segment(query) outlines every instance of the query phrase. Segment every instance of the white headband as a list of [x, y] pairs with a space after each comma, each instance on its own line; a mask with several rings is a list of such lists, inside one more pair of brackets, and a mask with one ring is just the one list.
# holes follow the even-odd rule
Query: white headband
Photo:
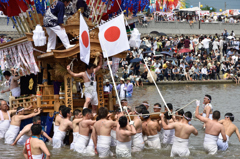
[[19, 110], [15, 113], [18, 114], [18, 112], [20, 112], [24, 110], [26, 108], [23, 108]]
[[183, 116], [186, 120], [190, 121], [191, 119], [187, 117], [183, 114]]
[[161, 107], [153, 107], [153, 109], [156, 108], [160, 108], [161, 110]]
[[228, 118], [233, 117], [235, 116], [230, 116], [226, 115], [225, 117], [230, 117]]
[[141, 103], [144, 105], [151, 106], [147, 103]]

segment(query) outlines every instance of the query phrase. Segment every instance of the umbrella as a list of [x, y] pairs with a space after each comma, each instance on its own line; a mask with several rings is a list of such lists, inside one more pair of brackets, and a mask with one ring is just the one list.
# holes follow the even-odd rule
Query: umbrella
[[156, 35], [160, 36], [167, 36], [165, 33], [161, 32]]
[[156, 31], [151, 31], [150, 34], [158, 34], [160, 32]]
[[139, 58], [135, 58], [130, 61], [131, 63], [138, 62], [142, 61], [143, 60]]
[[149, 48], [145, 45], [140, 45], [139, 49], [146, 49]]
[[171, 52], [163, 51], [161, 52], [160, 53], [160, 54], [164, 54], [168, 56], [173, 56], [169, 53]]
[[179, 53], [186, 53], [191, 52], [191, 50], [186, 48], [179, 50]]
[[153, 51], [149, 50], [151, 51], [146, 51], [142, 53], [144, 54], [149, 53], [153, 53]]

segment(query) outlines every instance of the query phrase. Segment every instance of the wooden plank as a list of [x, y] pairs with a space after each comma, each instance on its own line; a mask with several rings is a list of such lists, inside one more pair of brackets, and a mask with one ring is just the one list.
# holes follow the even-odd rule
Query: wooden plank
[[59, 110], [60, 104], [59, 95], [54, 95], [54, 111], [58, 112]]
[[112, 94], [111, 92], [108, 96], [108, 110], [112, 110], [110, 111], [114, 110], [113, 105], [113, 101]]
[[97, 86], [98, 100], [98, 110], [100, 107], [104, 107], [104, 99], [103, 84], [103, 74], [98, 74], [97, 77]]
[[71, 108], [72, 112], [73, 110], [73, 105], [72, 90], [72, 78], [70, 74], [66, 74], [64, 77], [65, 95], [65, 103], [67, 107]]

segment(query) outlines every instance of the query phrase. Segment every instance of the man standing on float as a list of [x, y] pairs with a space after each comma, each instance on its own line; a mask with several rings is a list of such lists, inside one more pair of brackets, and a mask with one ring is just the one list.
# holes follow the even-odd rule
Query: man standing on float
[[96, 82], [95, 75], [98, 70], [102, 67], [102, 55], [100, 55], [99, 58], [99, 63], [97, 67], [95, 69], [92, 63], [88, 63], [90, 64], [86, 66], [86, 71], [84, 72], [77, 73], [73, 73], [70, 69], [70, 65], [67, 66], [67, 69], [70, 75], [74, 77], [83, 78], [85, 89], [85, 93], [84, 91], [85, 97], [85, 101], [83, 109], [88, 108], [88, 107], [91, 102], [93, 115], [97, 114], [96, 113], [96, 109], [98, 105], [98, 97], [96, 89], [97, 84]]
[[49, 35], [48, 40], [47, 48], [47, 52], [52, 52], [50, 51], [55, 50], [56, 44], [56, 35], [59, 37], [63, 44], [66, 49], [68, 49], [74, 46], [75, 45], [70, 45], [70, 43], [64, 27], [63, 24], [64, 24], [63, 19], [65, 11], [65, 7], [69, 5], [70, 1], [70, 0], [57, 0], [53, 2], [46, 12], [43, 20], [44, 26], [45, 27], [48, 34]]

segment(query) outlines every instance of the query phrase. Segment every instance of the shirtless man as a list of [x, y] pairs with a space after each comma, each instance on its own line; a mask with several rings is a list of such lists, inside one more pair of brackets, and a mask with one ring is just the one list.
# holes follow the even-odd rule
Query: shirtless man
[[198, 131], [192, 126], [187, 123], [190, 121], [191, 121], [192, 115], [192, 113], [188, 111], [183, 115], [183, 119], [182, 120], [178, 122], [174, 122], [167, 125], [164, 120], [164, 116], [165, 115], [161, 114], [161, 119], [163, 128], [166, 130], [175, 129], [175, 135], [173, 145], [171, 151], [171, 157], [182, 157], [189, 156], [190, 154], [190, 152], [188, 148], [188, 141], [191, 134], [193, 133], [195, 136], [198, 135]]
[[54, 123], [54, 132], [56, 132], [58, 130], [60, 123], [63, 118], [62, 113], [63, 108], [67, 107], [65, 105], [61, 105], [59, 108], [59, 114], [57, 115], [56, 116]]
[[108, 115], [108, 111], [107, 108], [103, 107], [100, 107], [98, 111], [98, 116], [99, 120], [94, 124], [94, 127], [95, 131], [93, 131], [93, 141], [95, 146], [95, 150], [99, 155], [100, 158], [108, 157], [109, 156], [113, 156], [113, 154], [110, 150], [111, 140], [111, 131], [112, 127], [116, 127], [117, 125], [117, 121], [107, 120]]
[[142, 104], [146, 107], [147, 111], [150, 106], [148, 102], [147, 101], [143, 101]]
[[4, 138], [5, 134], [7, 131], [10, 125], [11, 119], [11, 114], [16, 113], [16, 110], [9, 110], [8, 112], [8, 107], [9, 109], [7, 102], [3, 100], [1, 101], [0, 102], [0, 109], [1, 107], [0, 112], [0, 139]]
[[[142, 132], [142, 121], [139, 116], [134, 116], [134, 120], [133, 118], [135, 129], [136, 129], [136, 133], [133, 137], [132, 135], [132, 152], [136, 152], [141, 151], [144, 149], [144, 144]], [[135, 111], [131, 114], [135, 115], [139, 115], [141, 112], [141, 108], [137, 107], [135, 107]]]
[[96, 115], [96, 109], [98, 105], [98, 97], [96, 89], [97, 84], [96, 82], [95, 75], [97, 71], [99, 71], [102, 66], [102, 55], [100, 55], [99, 58], [99, 63], [97, 67], [95, 69], [93, 65], [94, 64], [88, 63], [90, 64], [86, 66], [86, 71], [84, 72], [77, 73], [73, 73], [70, 69], [70, 65], [67, 66], [67, 69], [70, 75], [74, 77], [83, 78], [84, 82], [85, 90], [84, 95], [85, 93], [85, 99], [84, 108], [88, 108], [88, 107], [91, 102], [92, 107], [93, 115]]
[[208, 118], [212, 120], [213, 110], [211, 103], [212, 98], [211, 97], [210, 95], [205, 95], [203, 103], [204, 105], [204, 109], [202, 115], [204, 117]]
[[23, 149], [23, 154], [25, 158], [26, 159], [40, 159], [44, 158], [44, 154], [46, 155], [46, 159], [50, 159], [50, 153], [45, 144], [42, 140], [39, 139], [41, 134], [42, 134], [42, 128], [40, 124], [33, 124], [31, 127], [32, 137], [31, 137], [27, 140]]
[[[150, 119], [150, 115], [146, 115], [142, 116], [146, 122], [143, 122], [142, 127], [143, 135], [146, 135], [147, 137], [147, 143], [150, 148], [157, 149], [161, 149], [160, 139], [159, 136], [158, 132], [161, 130], [161, 126], [159, 125], [158, 121], [153, 121]], [[149, 114], [149, 111], [145, 110], [144, 111], [143, 109], [142, 114]]]
[[89, 140], [89, 135], [91, 132], [91, 125], [92, 127], [95, 122], [95, 121], [91, 120], [92, 118], [92, 113], [91, 109], [86, 108], [84, 109], [83, 110], [83, 119], [80, 123], [79, 121], [79, 135], [75, 144], [75, 151], [77, 151], [77, 152], [82, 154], [83, 155], [87, 153], [86, 148], [88, 144]]
[[214, 111], [213, 114], [213, 120], [210, 119], [199, 115], [199, 109], [200, 101], [197, 100], [196, 102], [197, 108], [196, 106], [195, 117], [197, 118], [201, 121], [204, 122], [206, 128], [205, 129], [205, 134], [204, 141], [203, 145], [205, 150], [208, 154], [212, 155], [216, 154], [216, 153], [218, 149], [217, 142], [219, 134], [221, 133], [222, 137], [223, 137], [223, 141], [226, 142], [227, 138], [226, 137], [224, 126], [222, 124], [218, 123], [218, 121], [220, 117], [220, 112], [218, 111]]
[[161, 112], [161, 104], [157, 103], [155, 103], [153, 109], [153, 110], [155, 113], [160, 112]]
[[[33, 123], [26, 125], [20, 132], [12, 145], [13, 147], [15, 144], [20, 145], [25, 145], [26, 140], [30, 137], [32, 136], [32, 134], [31, 129], [32, 125], [36, 124], [40, 124], [41, 126], [41, 120], [40, 116], [36, 116], [34, 117], [33, 118]], [[42, 135], [48, 139], [50, 141], [53, 139], [51, 138], [43, 131], [42, 130], [41, 135]]]
[[[162, 143], [166, 145], [164, 146], [167, 146], [167, 148], [170, 144], [170, 147], [173, 143], [175, 131], [175, 129], [168, 130], [162, 129], [163, 130], [162, 133], [163, 137], [162, 135], [163, 140]], [[166, 108], [168, 107], [171, 113], [173, 112], [173, 105], [171, 103], [167, 103], [167, 107], [165, 106], [165, 112], [166, 116], [165, 114], [166, 123], [169, 124], [174, 122], [171, 115], [168, 115], [168, 109]], [[161, 121], [160, 122], [161, 124]]]
[[6, 90], [2, 90], [1, 93], [9, 92], [10, 91], [12, 92], [12, 96], [17, 97], [19, 97], [21, 92], [20, 88], [18, 84], [18, 80], [20, 79], [20, 76], [14, 77], [16, 76], [11, 76], [11, 73], [9, 71], [5, 71], [3, 74], [5, 78], [5, 79], [9, 81], [9, 88]]
[[18, 134], [20, 129], [21, 121], [25, 119], [31, 118], [38, 115], [41, 111], [40, 108], [34, 110], [34, 113], [28, 114], [29, 115], [24, 115], [24, 110], [26, 110], [26, 109], [22, 107], [18, 107], [17, 110], [16, 115], [13, 116], [11, 122], [10, 126], [7, 131], [5, 135], [5, 144], [13, 144], [14, 141]]
[[74, 117], [73, 122], [72, 120], [73, 128], [73, 141], [70, 146], [70, 149], [73, 150], [75, 149], [75, 144], [77, 140], [77, 139], [79, 136], [79, 122], [83, 120], [82, 117], [82, 115], [81, 110], [77, 109], [75, 109], [73, 113]]
[[225, 115], [225, 119], [219, 121], [219, 123], [220, 123], [224, 126], [226, 134], [227, 140], [226, 142], [223, 142], [221, 134], [219, 135], [217, 143], [218, 147], [218, 150], [225, 151], [228, 149], [228, 143], [229, 139], [232, 135], [235, 132], [240, 142], [240, 135], [239, 130], [236, 125], [232, 123], [234, 121], [234, 117], [232, 113], [226, 113]]
[[62, 113], [63, 119], [61, 119], [60, 125], [57, 131], [56, 132], [55, 131], [52, 139], [53, 143], [53, 148], [61, 148], [59, 147], [63, 146], [63, 141], [66, 135], [66, 133], [68, 130], [73, 128], [72, 123], [70, 120], [71, 116], [70, 113], [71, 109], [68, 107], [66, 107], [62, 109]]
[[180, 108], [176, 109], [176, 118], [175, 116], [176, 121], [181, 122], [183, 120], [184, 110], [182, 109], [178, 109]]
[[116, 130], [117, 141], [116, 152], [116, 156], [122, 158], [127, 158], [131, 157], [131, 136], [135, 135], [137, 133], [135, 128], [134, 125], [134, 121], [131, 121], [129, 124], [131, 128], [131, 130], [128, 130], [127, 126], [128, 124], [128, 120], [126, 116], [121, 116], [118, 121], [119, 123]]

